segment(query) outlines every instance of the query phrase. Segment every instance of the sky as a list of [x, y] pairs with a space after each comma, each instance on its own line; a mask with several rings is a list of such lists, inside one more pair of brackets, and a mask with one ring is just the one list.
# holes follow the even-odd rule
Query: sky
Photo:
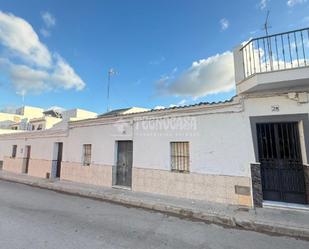
[[189, 0], [59, 0], [0, 0], [0, 109], [8, 109], [26, 105], [42, 107], [46, 109], [56, 106], [66, 109], [81, 108], [101, 113], [107, 111], [107, 84], [108, 72], [112, 68], [115, 73], [111, 77], [109, 107], [113, 109], [135, 106], [149, 108], [156, 108], [226, 100], [235, 95], [234, 69], [232, 51], [239, 44], [252, 38], [264, 35], [263, 26], [267, 11], [270, 10], [270, 33], [282, 32], [309, 26], [309, 0], [237, 0], [233, 1]]

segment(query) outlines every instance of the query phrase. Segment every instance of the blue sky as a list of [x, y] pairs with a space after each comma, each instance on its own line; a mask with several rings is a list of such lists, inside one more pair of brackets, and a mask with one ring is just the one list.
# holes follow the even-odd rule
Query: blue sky
[[218, 101], [230, 98], [235, 94], [233, 78], [232, 51], [236, 45], [252, 37], [263, 35], [262, 27], [268, 8], [270, 12], [271, 33], [285, 31], [309, 26], [309, 0], [241, 0], [237, 1], [175, 0], [100, 0], [77, 1], [61, 0], [44, 1], [24, 0], [6, 1], [0, 0], [0, 108], [19, 106], [23, 104], [20, 94], [25, 93], [25, 104], [47, 108], [51, 106], [60, 106], [67, 109], [77, 107], [92, 110], [99, 113], [106, 111], [107, 73], [110, 68], [114, 68], [118, 73], [112, 77], [110, 105], [113, 109], [131, 106], [151, 107], [189, 104], [205, 101]]

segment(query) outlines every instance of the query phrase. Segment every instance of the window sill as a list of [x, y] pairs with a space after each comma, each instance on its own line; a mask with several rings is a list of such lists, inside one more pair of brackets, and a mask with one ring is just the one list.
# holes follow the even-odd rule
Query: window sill
[[179, 173], [186, 174], [190, 174], [190, 171], [183, 171], [175, 170], [171, 170], [172, 173]]

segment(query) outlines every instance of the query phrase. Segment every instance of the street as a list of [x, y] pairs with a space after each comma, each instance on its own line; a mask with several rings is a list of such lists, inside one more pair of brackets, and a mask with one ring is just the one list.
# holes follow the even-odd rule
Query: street
[[8, 182], [0, 181], [0, 249], [23, 249], [60, 248], [73, 249], [85, 248], [89, 249], [96, 248], [128, 248], [132, 249], [159, 248], [194, 248], [217, 249], [225, 248], [254, 249], [283, 249], [292, 248], [305, 249], [309, 248], [309, 242], [286, 237], [273, 236], [235, 229], [229, 229], [214, 225], [182, 219], [139, 209], [131, 208], [74, 196], [66, 195], [50, 191]]

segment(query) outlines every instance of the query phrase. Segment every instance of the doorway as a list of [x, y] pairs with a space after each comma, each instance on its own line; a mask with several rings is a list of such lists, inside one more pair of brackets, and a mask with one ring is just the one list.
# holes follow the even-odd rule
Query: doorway
[[261, 167], [261, 175], [263, 198], [265, 200], [292, 203], [307, 204], [304, 168], [302, 160], [298, 122], [277, 122], [275, 123], [257, 123], [256, 125], [258, 152], [258, 156]]
[[29, 166], [31, 155], [31, 146], [29, 145], [28, 144], [25, 148], [25, 156], [26, 154], [25, 160], [25, 164], [24, 173], [27, 174], [28, 174]]
[[56, 178], [59, 178], [61, 174], [61, 167], [62, 159], [63, 147], [63, 143], [61, 142], [55, 144], [56, 146], [55, 145], [56, 155], [56, 160], [54, 160], [54, 161], [56, 165], [56, 172], [55, 174]]
[[118, 141], [117, 144], [117, 154], [116, 175], [116, 185], [120, 186], [131, 187], [132, 183], [132, 173], [133, 153], [133, 142], [131, 141]]

